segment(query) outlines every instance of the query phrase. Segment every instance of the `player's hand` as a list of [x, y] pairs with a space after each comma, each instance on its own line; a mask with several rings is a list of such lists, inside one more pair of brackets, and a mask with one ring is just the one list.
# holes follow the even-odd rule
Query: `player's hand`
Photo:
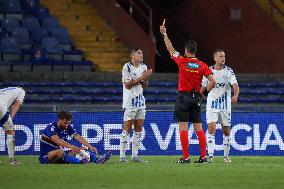
[[98, 152], [96, 148], [92, 146], [89, 148], [89, 149], [94, 152], [96, 153], [97, 156], [98, 154]]
[[202, 92], [203, 96], [207, 96], [209, 92], [210, 91], [207, 91], [206, 87]]
[[144, 70], [142, 73], [142, 79], [144, 80], [148, 80], [148, 79], [152, 74], [152, 69], [148, 69], [150, 70]]
[[69, 149], [71, 149], [72, 154], [74, 154], [74, 155], [80, 152], [80, 148], [76, 147], [77, 146], [73, 146]]
[[162, 35], [167, 35], [166, 30], [165, 23], [166, 19], [164, 19], [162, 25], [160, 27], [160, 31]]
[[238, 100], [238, 96], [232, 96], [231, 101], [233, 104], [236, 104]]

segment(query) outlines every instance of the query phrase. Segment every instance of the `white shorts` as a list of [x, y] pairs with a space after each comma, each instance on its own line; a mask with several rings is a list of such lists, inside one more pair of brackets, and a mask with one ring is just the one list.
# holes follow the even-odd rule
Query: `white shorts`
[[141, 119], [145, 119], [146, 111], [145, 109], [125, 109], [124, 112], [124, 121], [135, 120]]
[[[3, 124], [3, 130], [5, 131], [10, 130], [14, 130], [14, 125], [10, 116], [9, 114], [8, 120]], [[7, 108], [0, 103], [0, 120], [5, 116], [7, 112]]]
[[206, 118], [207, 124], [210, 123], [217, 123], [217, 122], [223, 125], [224, 126], [231, 126], [231, 112], [226, 111], [216, 112], [215, 112], [208, 110], [206, 112]]

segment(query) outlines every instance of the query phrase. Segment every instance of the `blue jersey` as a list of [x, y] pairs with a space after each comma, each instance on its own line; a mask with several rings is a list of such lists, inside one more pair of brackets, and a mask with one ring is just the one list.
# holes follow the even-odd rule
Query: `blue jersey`
[[45, 155], [49, 152], [60, 148], [58, 145], [51, 140], [51, 136], [56, 135], [61, 139], [65, 141], [67, 141], [68, 136], [69, 137], [73, 138], [74, 135], [77, 134], [77, 133], [72, 124], [69, 125], [66, 130], [62, 129], [57, 126], [57, 122], [53, 122], [53, 123], [48, 124], [46, 128], [43, 131], [40, 142], [40, 156], [44, 156]]

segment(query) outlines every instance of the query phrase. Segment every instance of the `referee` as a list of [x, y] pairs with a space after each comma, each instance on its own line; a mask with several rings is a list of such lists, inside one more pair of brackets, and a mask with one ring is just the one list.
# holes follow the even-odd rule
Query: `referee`
[[206, 154], [206, 139], [205, 134], [202, 128], [201, 111], [201, 100], [202, 100], [200, 91], [203, 75], [210, 81], [207, 87], [207, 91], [210, 91], [215, 85], [215, 80], [212, 72], [205, 63], [199, 60], [195, 56], [197, 49], [197, 44], [195, 41], [191, 40], [185, 42], [185, 57], [180, 55], [174, 48], [166, 33], [165, 20], [160, 28], [160, 32], [162, 33], [166, 47], [172, 58], [177, 64], [179, 69], [178, 94], [175, 107], [174, 118], [179, 123], [180, 140], [182, 148], [183, 157], [175, 163], [190, 163], [190, 160], [188, 148], [189, 143], [188, 134], [188, 122], [192, 122], [195, 132], [198, 137], [201, 154], [198, 160], [195, 161], [195, 163], [207, 163]]

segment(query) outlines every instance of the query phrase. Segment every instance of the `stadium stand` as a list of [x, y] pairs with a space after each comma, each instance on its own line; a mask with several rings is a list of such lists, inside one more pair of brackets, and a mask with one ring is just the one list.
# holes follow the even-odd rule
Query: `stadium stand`
[[[98, 73], [93, 75], [87, 80], [77, 80], [75, 76], [71, 75], [67, 78], [60, 81], [60, 83], [54, 74], [54, 81], [48, 79], [45, 81], [34, 81], [20, 82], [10, 81], [0, 82], [0, 88], [11, 86], [23, 86], [27, 92], [27, 94], [24, 106], [31, 108], [30, 111], [32, 111], [34, 107], [49, 106], [53, 109], [63, 107], [72, 107], [73, 110], [79, 110], [82, 108], [88, 111], [95, 111], [101, 109], [95, 108], [105, 106], [104, 110], [109, 107], [112, 110], [121, 110], [122, 94], [122, 86], [119, 74], [108, 74], [108, 76], [101, 75], [104, 73]], [[240, 80], [239, 84], [241, 91], [238, 104], [233, 106], [233, 111], [258, 111], [266, 108], [266, 111], [279, 111], [279, 107], [283, 107], [284, 103], [284, 80], [271, 79], [265, 80], [261, 80], [257, 77], [252, 78], [245, 76], [239, 76]], [[160, 76], [154, 75], [154, 79], [150, 81], [149, 87], [146, 91], [145, 96], [149, 109], [162, 109], [173, 110], [177, 92], [176, 74], [160, 74]], [[90, 78], [98, 78], [96, 82]], [[203, 102], [203, 109], [205, 104], [205, 99]]]
[[40, 28], [40, 24], [38, 18], [33, 16], [29, 16], [31, 17], [24, 17], [22, 20], [22, 27], [27, 28], [29, 32], [31, 32], [37, 28]]
[[89, 72], [93, 70], [93, 62], [84, 60], [84, 53], [75, 47], [67, 29], [61, 26], [57, 18], [50, 14], [48, 9], [42, 6], [39, 0], [4, 0], [0, 2], [1, 23], [0, 37], [1, 43], [1, 55], [0, 60], [1, 64], [1, 68], [0, 72], [4, 72], [8, 71], [15, 72], [52, 71], [67, 71], [71, 72], [76, 71], [85, 71]]
[[263, 10], [265, 12], [270, 16], [284, 31], [284, 2], [280, 0], [256, 0], [256, 1], [258, 4]]
[[127, 49], [123, 44], [118, 38], [114, 31], [112, 30], [98, 14], [94, 6], [87, 1], [83, 0], [76, 1], [68, 0], [54, 1], [44, 0], [40, 2], [50, 10], [51, 14], [55, 16], [59, 20], [61, 25], [67, 28], [72, 38], [75, 45], [86, 53], [86, 59], [90, 60], [96, 63], [96, 70], [101, 71], [120, 71], [122, 64], [128, 61], [128, 53]]
[[[128, 61], [128, 56], [126, 48], [109, 26], [98, 15], [95, 8], [85, 0], [63, 0], [59, 1], [43, 0], [2, 0], [8, 4], [0, 4], [1, 34], [0, 82], [0, 88], [11, 86], [23, 86], [27, 92], [25, 104], [26, 110], [33, 111], [33, 107], [53, 107], [47, 111], [55, 110], [67, 106], [87, 107], [87, 111], [91, 111], [89, 107], [99, 106], [108, 108], [112, 110], [116, 108], [121, 109], [122, 94], [121, 77], [119, 72], [117, 77], [112, 74], [106, 79], [103, 72], [87, 76], [93, 65], [92, 61], [97, 63], [97, 71], [121, 71], [122, 64]], [[240, 104], [236, 106], [247, 110], [250, 105], [259, 109], [266, 105], [279, 106], [284, 104], [284, 80], [266, 79], [260, 81], [256, 78], [240, 81], [241, 94], [239, 98]], [[160, 109], [165, 106], [169, 106], [169, 110], [172, 110], [176, 95], [176, 78], [163, 73], [160, 79], [154, 78], [150, 80], [150, 85], [145, 95], [149, 105]], [[13, 1], [20, 5], [15, 5], [14, 11], [7, 12], [6, 6]], [[40, 74], [45, 72], [50, 73], [48, 77]], [[87, 58], [85, 60], [83, 50]]]

